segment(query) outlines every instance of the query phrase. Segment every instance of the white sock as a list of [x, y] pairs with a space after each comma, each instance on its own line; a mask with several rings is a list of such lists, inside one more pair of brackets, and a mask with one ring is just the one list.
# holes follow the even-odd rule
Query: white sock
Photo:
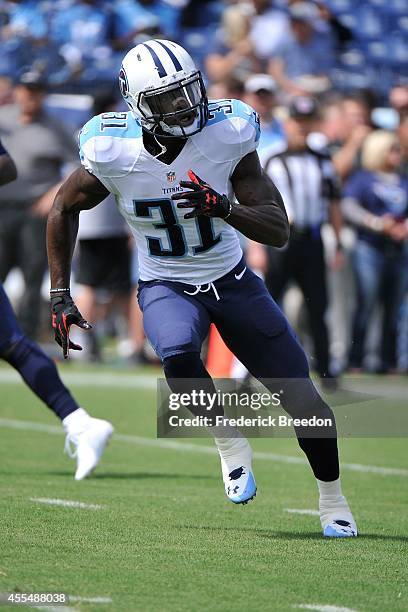
[[214, 437], [214, 441], [221, 457], [225, 462], [229, 471], [231, 471], [239, 465], [240, 463], [251, 464], [252, 456], [252, 450], [246, 438], [235, 428], [228, 425], [223, 426], [208, 428]]
[[341, 482], [339, 477], [338, 479], [333, 481], [327, 482], [316, 479], [319, 491], [320, 498], [333, 497], [338, 497], [342, 496]]
[[236, 438], [243, 438], [242, 433], [237, 429], [228, 424], [216, 426], [208, 427], [208, 430], [214, 438], [219, 440]]
[[326, 482], [317, 480], [320, 495], [319, 504], [319, 510], [322, 527], [324, 528], [330, 523], [335, 520], [344, 520], [350, 522], [355, 528], [355, 523], [346, 499], [342, 493], [340, 478], [339, 477], [336, 481]]
[[91, 416], [81, 407], [76, 410], [63, 419], [62, 422], [65, 432], [72, 435], [81, 433], [88, 426]]

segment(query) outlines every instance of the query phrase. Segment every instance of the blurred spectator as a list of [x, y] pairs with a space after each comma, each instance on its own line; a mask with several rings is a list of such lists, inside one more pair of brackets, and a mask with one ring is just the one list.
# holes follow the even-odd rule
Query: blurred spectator
[[142, 34], [148, 35], [148, 37], [154, 37], [160, 34], [160, 22], [159, 18], [152, 10], [157, 3], [153, 0], [116, 0], [112, 7], [114, 18], [113, 29], [114, 27], [114, 39], [113, 44], [116, 50], [127, 50], [136, 44], [135, 38]]
[[304, 95], [308, 93], [327, 90], [330, 86], [329, 75], [335, 60], [332, 35], [328, 32], [318, 30], [319, 14], [316, 5], [306, 2], [299, 2], [289, 8], [291, 31], [275, 51], [273, 57], [269, 63], [269, 70], [279, 87], [289, 94], [296, 95]]
[[12, 77], [20, 71], [22, 66], [29, 60], [30, 66], [33, 58], [30, 52], [32, 47], [37, 43], [46, 42], [47, 34], [47, 24], [44, 16], [35, 0], [28, 0], [24, 2], [20, 2], [17, 0], [10, 0], [6, 3], [3, 3], [3, 22], [0, 32], [0, 73], [5, 74]]
[[247, 36], [249, 32], [250, 18], [253, 12], [253, 8], [249, 3], [239, 2], [240, 1], [232, 2], [228, 0], [224, 0], [224, 10], [222, 15], [221, 24], [223, 30], [225, 43], [230, 46], [233, 46]]
[[363, 98], [356, 96], [348, 96], [338, 101], [329, 103], [322, 108], [322, 119], [319, 129], [326, 138], [321, 144], [329, 149], [338, 176], [344, 181], [360, 164], [361, 148], [364, 141], [372, 129], [370, 118], [370, 108]]
[[398, 113], [402, 117], [408, 113], [408, 86], [397, 86], [390, 90], [389, 99], [392, 106]]
[[314, 146], [321, 148], [326, 148], [332, 153], [336, 153], [341, 143], [346, 136], [346, 128], [343, 116], [342, 104], [340, 99], [335, 99], [322, 104], [320, 111], [320, 118], [318, 131], [312, 134], [310, 138]]
[[213, 13], [212, 9], [214, 5], [221, 4], [221, 2], [217, 2], [214, 0], [170, 0], [170, 3], [177, 4], [182, 8], [181, 21], [181, 26], [184, 28], [192, 28], [204, 26], [208, 24], [208, 18], [212, 18]]
[[395, 134], [378, 129], [368, 136], [364, 143], [362, 151], [362, 169], [354, 174], [347, 184], [344, 192], [343, 209], [346, 218], [357, 226], [357, 240], [353, 255], [353, 264], [357, 288], [357, 302], [354, 320], [352, 345], [350, 355], [350, 367], [359, 369], [364, 366], [364, 353], [367, 328], [375, 310], [380, 303], [383, 307], [382, 334], [379, 371], [386, 372], [395, 365], [395, 351], [397, 320], [404, 294], [407, 290], [408, 254], [404, 244], [408, 237], [408, 178], [400, 173], [401, 159], [401, 147]]
[[342, 51], [346, 44], [353, 39], [352, 31], [339, 19], [335, 13], [331, 11], [326, 0], [312, 0], [317, 6], [319, 13], [319, 18], [320, 28], [327, 33], [331, 34], [334, 40], [334, 44], [337, 50]]
[[[129, 317], [131, 283], [130, 279], [131, 249], [129, 236], [125, 222], [117, 210], [115, 198], [111, 195], [93, 210], [81, 212], [78, 235], [78, 257], [76, 281], [81, 286], [76, 301], [85, 317], [93, 322], [93, 328], [82, 343], [85, 350], [77, 357], [96, 361], [101, 359], [101, 350], [99, 344], [99, 338], [104, 329], [104, 323], [107, 317], [113, 310], [118, 310], [127, 322]], [[73, 336], [75, 342], [75, 332]]]
[[261, 61], [255, 56], [253, 46], [248, 36], [236, 42], [229, 44], [222, 40], [215, 40], [210, 53], [205, 57], [205, 68], [210, 81], [218, 83], [231, 76], [240, 80], [244, 80], [254, 72], [260, 72], [261, 68]]
[[221, 99], [242, 99], [244, 95], [244, 84], [241, 80], [230, 77], [232, 78], [227, 78], [220, 82], [210, 84], [207, 88], [207, 94], [209, 100]]
[[[96, 361], [102, 358], [98, 340], [100, 329], [112, 309], [117, 307], [128, 322], [129, 320], [131, 281], [131, 262], [132, 254], [127, 224], [118, 211], [114, 196], [112, 194], [94, 209], [82, 212], [79, 219], [78, 246], [79, 255], [77, 269], [76, 282], [82, 287], [75, 301], [86, 319], [92, 320], [94, 326], [85, 339], [81, 334], [73, 330], [73, 338], [81, 336], [81, 342], [85, 350], [77, 357]], [[117, 101], [113, 92], [101, 92], [94, 98], [94, 115], [115, 110]], [[138, 308], [136, 299], [133, 307]]]
[[402, 152], [401, 173], [407, 175], [408, 175], [408, 111], [402, 118], [399, 125], [398, 130], [398, 136], [400, 144], [401, 144]]
[[267, 74], [255, 74], [247, 79], [244, 85], [245, 96], [244, 97], [245, 101], [258, 112], [261, 126], [261, 134], [257, 152], [261, 153], [266, 148], [286, 140], [286, 138], [282, 124], [274, 115], [276, 100], [275, 96], [276, 92], [276, 82]]
[[2, 106], [0, 110], [0, 136], [17, 166], [18, 178], [11, 184], [3, 187], [0, 193], [0, 280], [4, 281], [10, 270], [16, 266], [21, 268], [25, 283], [25, 293], [20, 303], [19, 314], [22, 326], [27, 335], [34, 336], [38, 328], [40, 308], [40, 289], [46, 265], [45, 230], [47, 215], [60, 184], [62, 168], [63, 164], [77, 162], [77, 149], [75, 141], [61, 126], [61, 122], [57, 122], [45, 115], [43, 109], [45, 86], [39, 74], [30, 72], [22, 75], [19, 83], [15, 90], [15, 104]]
[[11, 104], [13, 101], [13, 84], [11, 78], [4, 76], [0, 76], [0, 107], [7, 104]]
[[321, 231], [322, 224], [326, 222], [328, 214], [335, 234], [337, 245], [334, 264], [338, 269], [343, 262], [340, 240], [342, 221], [339, 204], [339, 185], [329, 156], [313, 150], [307, 145], [307, 137], [315, 127], [317, 116], [317, 104], [312, 98], [304, 97], [293, 98], [290, 108], [290, 115], [284, 123], [287, 140], [285, 144], [266, 150], [262, 156], [263, 166], [280, 191], [284, 200], [291, 228], [288, 244], [283, 249], [269, 248], [269, 266], [265, 280], [270, 293], [279, 302], [290, 281], [295, 281], [299, 286], [304, 296], [315, 350], [316, 368], [324, 384], [330, 387], [333, 383], [329, 362], [329, 343], [325, 317], [327, 305], [326, 269]]
[[181, 16], [182, 9], [187, 0], [139, 0], [140, 3], [156, 16], [158, 23], [157, 29], [161, 31], [165, 38], [177, 40], [179, 36]]
[[250, 20], [248, 37], [253, 46], [255, 56], [265, 63], [263, 67], [265, 70], [267, 60], [269, 60], [286, 41], [290, 35], [290, 24], [287, 15], [281, 10], [274, 8], [275, 2], [272, 0], [252, 0], [251, 2], [253, 13]]
[[214, 48], [206, 58], [206, 70], [211, 81], [220, 82], [231, 73], [244, 80], [253, 73], [265, 72], [267, 65], [267, 61], [278, 47], [283, 43], [289, 32], [289, 22], [284, 12], [274, 9], [272, 0], [253, 0], [247, 3], [234, 3], [224, 11], [222, 19], [222, 41], [216, 41]]
[[51, 19], [50, 26], [50, 39], [59, 47], [60, 51], [70, 68], [73, 75], [89, 68], [85, 78], [89, 81], [99, 78], [111, 78], [112, 62], [112, 51], [110, 43], [113, 30], [112, 16], [109, 10], [97, 0], [76, 0], [55, 12]]
[[38, 39], [45, 38], [47, 34], [47, 24], [44, 16], [40, 9], [36, 0], [26, 0], [22, 2], [18, 0], [8, 0], [7, 4], [8, 22], [2, 27], [1, 34], [2, 40], [9, 40], [16, 37], [32, 39]]

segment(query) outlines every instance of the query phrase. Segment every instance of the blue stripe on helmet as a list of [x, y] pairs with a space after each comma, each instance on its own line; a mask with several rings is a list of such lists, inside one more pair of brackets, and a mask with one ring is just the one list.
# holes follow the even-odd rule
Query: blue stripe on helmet
[[178, 59], [172, 50], [160, 40], [156, 40], [157, 43], [163, 48], [167, 51], [170, 57], [177, 72], [183, 70], [183, 68]]
[[145, 43], [142, 43], [149, 51], [153, 59], [159, 75], [160, 77], [164, 77], [168, 75], [164, 67], [155, 51], [150, 46]]

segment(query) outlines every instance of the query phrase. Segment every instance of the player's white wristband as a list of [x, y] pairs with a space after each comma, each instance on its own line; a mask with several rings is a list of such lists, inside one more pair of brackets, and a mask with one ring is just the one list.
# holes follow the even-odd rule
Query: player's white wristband
[[50, 289], [50, 294], [65, 293], [70, 293], [70, 288], [54, 288]]
[[229, 200], [228, 205], [229, 203], [229, 209], [227, 215], [224, 217], [223, 218], [224, 220], [228, 218], [231, 214], [233, 209], [233, 205]]

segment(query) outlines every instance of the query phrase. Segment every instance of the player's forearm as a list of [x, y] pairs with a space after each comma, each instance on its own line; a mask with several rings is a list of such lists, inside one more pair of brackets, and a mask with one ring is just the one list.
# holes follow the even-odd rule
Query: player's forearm
[[237, 167], [232, 177], [232, 184], [239, 204], [233, 206], [231, 213], [226, 220], [231, 225], [252, 240], [266, 245], [280, 247], [284, 246], [289, 236], [289, 225], [282, 197], [278, 189], [271, 179], [261, 168], [257, 154], [254, 152], [243, 158]]
[[89, 210], [105, 199], [109, 193], [99, 180], [83, 168], [80, 167], [73, 172], [62, 185], [56, 196], [48, 217], [47, 230], [47, 248], [52, 288], [69, 288], [72, 256], [78, 230], [79, 214], [80, 210]]
[[268, 204], [250, 207], [238, 204], [234, 206], [230, 216], [226, 220], [230, 225], [239, 231], [248, 238], [262, 244], [278, 247], [285, 246], [289, 236], [289, 226], [286, 214], [277, 204]]
[[47, 249], [50, 272], [51, 288], [69, 288], [70, 280], [72, 255], [75, 244], [78, 228], [79, 213], [70, 211], [70, 212], [65, 211], [58, 195], [48, 217], [47, 228]]

